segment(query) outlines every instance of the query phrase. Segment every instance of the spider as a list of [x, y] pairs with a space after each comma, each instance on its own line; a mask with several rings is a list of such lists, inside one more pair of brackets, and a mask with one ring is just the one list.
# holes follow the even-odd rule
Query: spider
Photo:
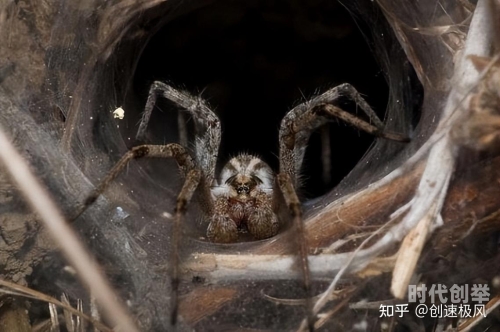
[[[296, 192], [299, 175], [309, 137], [314, 130], [330, 121], [339, 118], [363, 130], [380, 137], [398, 141], [408, 141], [406, 137], [398, 134], [385, 132], [383, 123], [359, 93], [349, 84], [342, 84], [290, 110], [282, 120], [279, 132], [279, 171], [276, 175], [269, 165], [254, 155], [243, 153], [229, 160], [217, 177], [215, 171], [221, 137], [221, 127], [219, 119], [202, 98], [174, 88], [157, 80], [151, 86], [140, 125], [137, 134], [137, 139], [143, 139], [158, 96], [162, 96], [177, 105], [181, 112], [186, 112], [194, 119], [195, 131], [195, 154], [191, 155], [182, 145], [175, 143], [163, 145], [142, 145], [134, 147], [121, 158], [102, 181], [85, 200], [78, 216], [103, 193], [108, 186], [120, 173], [130, 160], [142, 158], [175, 158], [181, 173], [185, 180], [177, 197], [172, 235], [172, 325], [176, 322], [177, 312], [178, 258], [177, 247], [179, 242], [180, 228], [184, 218], [187, 206], [195, 193], [203, 215], [208, 225], [206, 234], [210, 241], [220, 243], [237, 242], [239, 232], [245, 229], [256, 239], [266, 239], [274, 236], [279, 232], [281, 223], [277, 213], [279, 199], [283, 197], [292, 218], [296, 233], [305, 291], [309, 293], [309, 276], [307, 256], [307, 246], [303, 232], [301, 205]], [[349, 97], [363, 110], [373, 124], [368, 123], [340, 109], [335, 103], [339, 97]], [[312, 331], [312, 317], [308, 316], [309, 325]], [[309, 301], [305, 307], [311, 308]]]

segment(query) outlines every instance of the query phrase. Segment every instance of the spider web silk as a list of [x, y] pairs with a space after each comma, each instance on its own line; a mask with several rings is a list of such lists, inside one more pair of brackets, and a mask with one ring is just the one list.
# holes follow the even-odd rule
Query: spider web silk
[[[133, 95], [132, 82], [141, 53], [153, 35], [167, 23], [192, 11], [207, 8], [217, 1], [211, 0], [194, 1], [126, 0], [103, 1], [95, 0], [27, 0], [22, 3], [7, 0], [0, 9], [0, 121], [68, 217], [74, 208], [106, 173], [129, 146], [138, 118], [128, 118], [128, 110], [143, 107]], [[356, 0], [342, 2], [361, 30], [389, 85], [389, 98], [385, 118], [387, 129], [408, 134], [413, 139], [407, 146], [379, 139], [339, 185], [327, 194], [306, 206], [306, 213], [312, 216], [336, 198], [363, 188], [402, 164], [425, 142], [437, 124], [450, 84], [456, 53], [465, 35], [471, 12], [457, 1], [446, 0], [400, 1], [381, 0], [369, 1]], [[112, 280], [139, 319], [144, 330], [164, 330], [168, 324], [169, 275], [160, 267], [168, 265], [171, 214], [180, 182], [175, 163], [171, 161], [151, 161], [131, 164], [92, 209], [74, 224], [101, 263], [108, 268]], [[286, 306], [263, 300], [259, 294], [263, 288], [249, 280], [211, 294], [229, 299], [231, 291], [247, 288], [237, 301], [224, 302], [224, 313], [217, 312], [208, 326], [224, 324], [229, 330], [239, 324], [250, 328], [293, 329], [301, 317], [300, 306]], [[54, 276], [51, 281], [35, 275], [46, 283], [44, 289], [50, 292], [52, 283], [76, 296], [87, 296], [75, 281], [66, 281], [61, 261], [36, 272]], [[280, 291], [266, 284], [265, 293], [282, 298], [300, 298], [300, 283], [282, 282]], [[165, 141], [176, 141], [178, 134], [176, 121], [165, 124]], [[184, 251], [210, 251], [210, 243], [193, 241]], [[254, 243], [222, 247], [223, 252], [244, 252], [253, 248]], [[196, 208], [191, 206], [188, 215], [197, 235], [201, 234]], [[124, 122], [113, 117], [114, 110], [126, 103]], [[423, 100], [420, 107], [421, 93], [412, 79], [413, 69], [423, 88]], [[351, 324], [360, 318], [353, 314], [345, 319]], [[210, 297], [210, 293], [200, 292], [197, 299]], [[11, 206], [12, 211], [26, 208], [20, 204]], [[340, 330], [334, 321], [329, 328]], [[191, 318], [191, 324], [197, 325], [197, 318]], [[193, 277], [193, 283], [202, 282]]]

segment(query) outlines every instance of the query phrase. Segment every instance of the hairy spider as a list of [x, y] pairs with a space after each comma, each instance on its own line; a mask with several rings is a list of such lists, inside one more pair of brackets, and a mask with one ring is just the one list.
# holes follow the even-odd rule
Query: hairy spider
[[[203, 99], [172, 87], [164, 83], [156, 81], [152, 84], [137, 135], [138, 140], [144, 136], [158, 95], [160, 95], [176, 104], [180, 110], [188, 113], [193, 118], [195, 126], [195, 155], [191, 156], [184, 147], [176, 143], [161, 145], [142, 145], [133, 148], [123, 156], [85, 201], [78, 215], [95, 200], [118, 175], [130, 160], [146, 157], [159, 158], [175, 158], [185, 180], [176, 202], [172, 239], [172, 323], [175, 323], [177, 313], [178, 261], [177, 247], [179, 242], [180, 227], [188, 204], [196, 191], [201, 210], [207, 223], [207, 237], [213, 242], [224, 243], [237, 242], [239, 230], [245, 228], [256, 239], [266, 239], [279, 233], [280, 223], [277, 213], [277, 194], [281, 192], [293, 219], [299, 248], [305, 292], [309, 293], [309, 277], [307, 255], [307, 245], [304, 238], [300, 202], [295, 191], [298, 184], [298, 177], [309, 138], [314, 130], [337, 117], [363, 130], [378, 136], [399, 141], [408, 141], [404, 136], [384, 132], [383, 123], [357, 91], [349, 84], [343, 84], [293, 108], [283, 118], [279, 132], [279, 173], [275, 174], [265, 162], [250, 154], [241, 154], [231, 159], [223, 168], [219, 177], [215, 176], [215, 170], [221, 136], [221, 126], [218, 117], [209, 108]], [[333, 104], [341, 96], [349, 97], [366, 113], [373, 125], [366, 122], [342, 110]], [[313, 319], [309, 314], [309, 325], [312, 330]], [[306, 305], [310, 310], [310, 301]]]

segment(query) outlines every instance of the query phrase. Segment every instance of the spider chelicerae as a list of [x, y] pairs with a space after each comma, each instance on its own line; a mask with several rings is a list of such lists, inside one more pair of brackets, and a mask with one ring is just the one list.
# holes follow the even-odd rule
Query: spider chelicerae
[[[298, 178], [309, 138], [313, 131], [330, 121], [339, 118], [360, 129], [380, 137], [398, 141], [407, 141], [407, 137], [394, 133], [385, 132], [382, 122], [368, 104], [350, 84], [342, 84], [293, 108], [282, 119], [279, 131], [279, 171], [276, 175], [267, 163], [255, 156], [243, 153], [231, 159], [222, 169], [218, 178], [215, 173], [221, 134], [221, 127], [219, 119], [202, 98], [174, 88], [157, 80], [151, 86], [137, 135], [138, 140], [144, 137], [150, 118], [158, 96], [162, 96], [175, 104], [181, 112], [187, 112], [194, 121], [195, 130], [194, 155], [190, 154], [185, 147], [176, 143], [161, 145], [141, 145], [133, 148], [123, 156], [88, 197], [77, 215], [79, 215], [102, 194], [107, 187], [120, 173], [130, 160], [142, 158], [175, 158], [185, 180], [177, 197], [172, 235], [172, 324], [176, 321], [178, 277], [178, 254], [177, 249], [180, 236], [180, 226], [183, 221], [187, 206], [195, 193], [207, 226], [207, 236], [210, 241], [220, 243], [237, 242], [240, 229], [246, 229], [256, 239], [271, 238], [279, 232], [281, 224], [277, 212], [281, 194], [293, 219], [300, 253], [300, 259], [306, 293], [309, 288], [307, 249], [303, 232], [300, 202], [296, 193], [296, 189], [299, 183]], [[365, 121], [340, 109], [335, 104], [340, 97], [347, 97], [353, 100], [369, 118], [371, 123]], [[309, 327], [313, 320], [309, 317]]]

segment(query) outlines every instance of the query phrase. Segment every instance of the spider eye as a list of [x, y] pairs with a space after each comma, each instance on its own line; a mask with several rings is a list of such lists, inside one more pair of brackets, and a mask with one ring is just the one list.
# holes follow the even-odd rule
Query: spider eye
[[244, 186], [239, 186], [237, 189], [237, 193], [240, 194], [245, 193], [243, 194], [248, 194], [250, 192], [250, 188], [246, 185], [242, 185]]

